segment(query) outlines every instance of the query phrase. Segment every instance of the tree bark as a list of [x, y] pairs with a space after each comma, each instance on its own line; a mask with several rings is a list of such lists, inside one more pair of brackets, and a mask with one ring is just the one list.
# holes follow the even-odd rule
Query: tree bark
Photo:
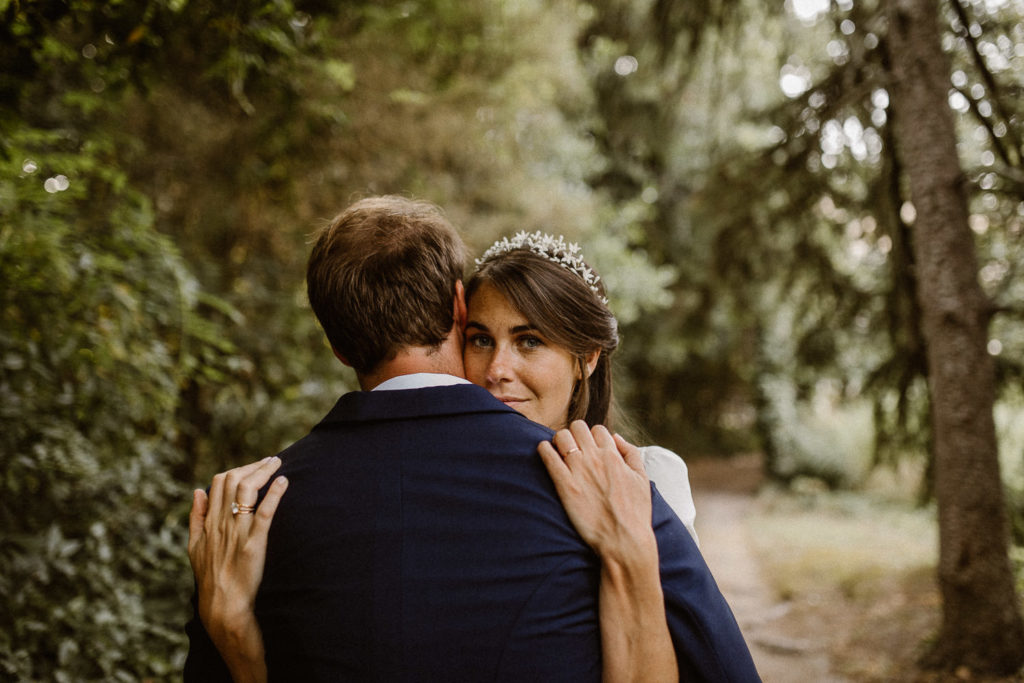
[[938, 501], [940, 546], [938, 576], [943, 603], [942, 625], [938, 638], [923, 664], [944, 669], [966, 666], [975, 671], [1005, 674], [1016, 672], [1024, 662], [1024, 629], [1008, 557], [1008, 524], [1000, 475], [993, 415], [995, 368], [986, 348], [990, 303], [979, 285], [977, 260], [968, 221], [968, 203], [964, 177], [957, 155], [954, 120], [947, 101], [951, 71], [941, 47], [937, 18], [940, 9], [936, 0], [888, 0], [889, 48], [894, 80], [892, 96], [899, 154], [909, 179], [910, 193], [916, 212], [913, 240], [928, 365], [935, 453], [935, 490]]

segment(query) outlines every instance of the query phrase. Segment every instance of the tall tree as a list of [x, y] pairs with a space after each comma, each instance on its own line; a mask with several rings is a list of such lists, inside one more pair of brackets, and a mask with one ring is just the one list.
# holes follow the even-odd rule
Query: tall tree
[[[603, 126], [596, 133], [609, 158], [609, 169], [594, 182], [618, 197], [651, 196], [651, 217], [643, 226], [651, 251], [680, 269], [674, 306], [640, 331], [646, 356], [632, 362], [629, 370], [644, 378], [643, 393], [664, 408], [650, 418], [683, 423], [672, 411], [690, 386], [728, 385], [707, 358], [737, 369], [728, 398], [753, 393], [767, 445], [776, 447], [781, 475], [806, 462], [825, 479], [823, 454], [837, 449], [806, 441], [798, 411], [824, 383], [841, 401], [872, 401], [878, 460], [931, 451], [938, 462], [934, 487], [941, 506], [942, 547], [940, 564], [945, 626], [929, 664], [1006, 671], [1019, 667], [1024, 651], [1007, 552], [1006, 517], [993, 418], [996, 378], [1004, 388], [1020, 377], [1021, 320], [1008, 314], [1021, 295], [1013, 286], [1019, 264], [1023, 187], [1019, 156], [1020, 18], [1017, 6], [982, 2], [920, 3], [903, 12], [885, 2], [838, 0], [812, 15], [780, 16], [753, 3], [625, 2], [605, 0], [583, 41], [592, 62], [610, 73], [594, 83]], [[674, 52], [650, 25], [667, 26], [685, 51]], [[908, 28], [921, 17], [930, 24], [922, 45]], [[741, 60], [739, 77], [728, 67], [750, 48], [766, 56]], [[764, 82], [779, 85], [782, 92], [756, 99]], [[689, 15], [703, 5], [714, 8], [714, 21]], [[893, 65], [907, 87], [893, 95]], [[708, 143], [686, 139], [687, 130], [698, 130]], [[903, 204], [909, 196], [917, 208], [916, 222]], [[715, 404], [710, 420], [720, 417], [724, 402]], [[753, 337], [761, 355], [747, 353]], [[923, 58], [910, 45], [930, 49]], [[714, 116], [700, 117], [705, 102]]]
[[998, 673], [1014, 673], [1024, 662], [1024, 630], [1007, 555], [1007, 525], [993, 417], [994, 367], [986, 348], [991, 306], [978, 281], [978, 267], [969, 219], [966, 179], [958, 160], [954, 122], [947, 103], [951, 71], [941, 45], [935, 0], [890, 0], [888, 4], [889, 50], [894, 78], [892, 93], [898, 142], [897, 150], [907, 174], [916, 215], [912, 242], [917, 269], [931, 398], [935, 463], [935, 488], [939, 505], [940, 543], [939, 582], [943, 598], [943, 621], [940, 635], [925, 663], [945, 668], [962, 665]]

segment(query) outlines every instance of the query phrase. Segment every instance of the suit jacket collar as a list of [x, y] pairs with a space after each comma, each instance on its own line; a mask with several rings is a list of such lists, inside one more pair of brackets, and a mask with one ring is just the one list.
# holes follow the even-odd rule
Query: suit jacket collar
[[344, 394], [317, 427], [324, 427], [355, 422], [380, 421], [472, 413], [518, 413], [491, 395], [487, 390], [472, 384], [453, 385], [418, 389], [382, 391], [356, 391]]

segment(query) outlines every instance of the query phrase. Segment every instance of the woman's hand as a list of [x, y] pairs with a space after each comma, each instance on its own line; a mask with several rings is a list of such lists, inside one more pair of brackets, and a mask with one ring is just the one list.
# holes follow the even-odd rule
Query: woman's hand
[[574, 421], [568, 430], [559, 430], [552, 440], [558, 451], [548, 442], [541, 443], [538, 449], [572, 523], [583, 538], [604, 561], [620, 561], [640, 552], [657, 552], [651, 521], [651, 501], [650, 486], [639, 450], [617, 435], [613, 437], [604, 426], [599, 425], [590, 430], [584, 421]]
[[255, 597], [263, 576], [268, 532], [275, 512], [288, 483], [284, 477], [278, 477], [270, 487], [261, 503], [256, 507], [258, 492], [281, 466], [280, 458], [273, 457], [215, 475], [208, 495], [202, 490], [195, 490], [189, 524], [188, 552], [197, 583], [199, 616], [216, 647], [227, 664], [235, 681], [265, 681], [267, 677], [261, 633], [254, 612]]
[[602, 568], [599, 601], [604, 681], [678, 681], [677, 661], [668, 628], [660, 577], [657, 545], [651, 522], [652, 510], [650, 487], [639, 449], [599, 425], [590, 430], [583, 421], [575, 421], [568, 430], [557, 431], [551, 442], [542, 442], [538, 449], [571, 522], [584, 540], [600, 556]]

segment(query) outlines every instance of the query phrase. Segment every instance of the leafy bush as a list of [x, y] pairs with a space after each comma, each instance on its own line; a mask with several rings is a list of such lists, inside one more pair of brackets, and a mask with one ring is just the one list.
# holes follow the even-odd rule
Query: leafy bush
[[866, 400], [839, 402], [829, 391], [827, 382], [817, 389], [816, 394], [807, 400], [798, 400], [794, 386], [784, 378], [764, 376], [762, 380], [762, 390], [769, 400], [765, 409], [771, 425], [772, 475], [782, 480], [790, 481], [798, 477], [811, 477], [823, 481], [831, 488], [849, 488], [858, 485], [868, 471], [871, 463], [874, 436], [871, 406]]
[[182, 460], [176, 414], [183, 386], [224, 377], [233, 351], [202, 292], [168, 240], [154, 231], [147, 201], [120, 187], [122, 178], [93, 155], [59, 156], [60, 135], [21, 127], [9, 140], [12, 159], [0, 177], [0, 432], [0, 521], [0, 673], [23, 680], [131, 680], [170, 676], [178, 669], [183, 651], [182, 623], [191, 586], [184, 551], [188, 488], [173, 476]]
[[1017, 546], [1016, 550], [1017, 568], [1020, 581], [1024, 582], [1024, 418], [1024, 401], [1019, 390], [1007, 392], [997, 404], [994, 413], [999, 444], [1002, 477], [1004, 481], [1007, 507], [1013, 543]]

